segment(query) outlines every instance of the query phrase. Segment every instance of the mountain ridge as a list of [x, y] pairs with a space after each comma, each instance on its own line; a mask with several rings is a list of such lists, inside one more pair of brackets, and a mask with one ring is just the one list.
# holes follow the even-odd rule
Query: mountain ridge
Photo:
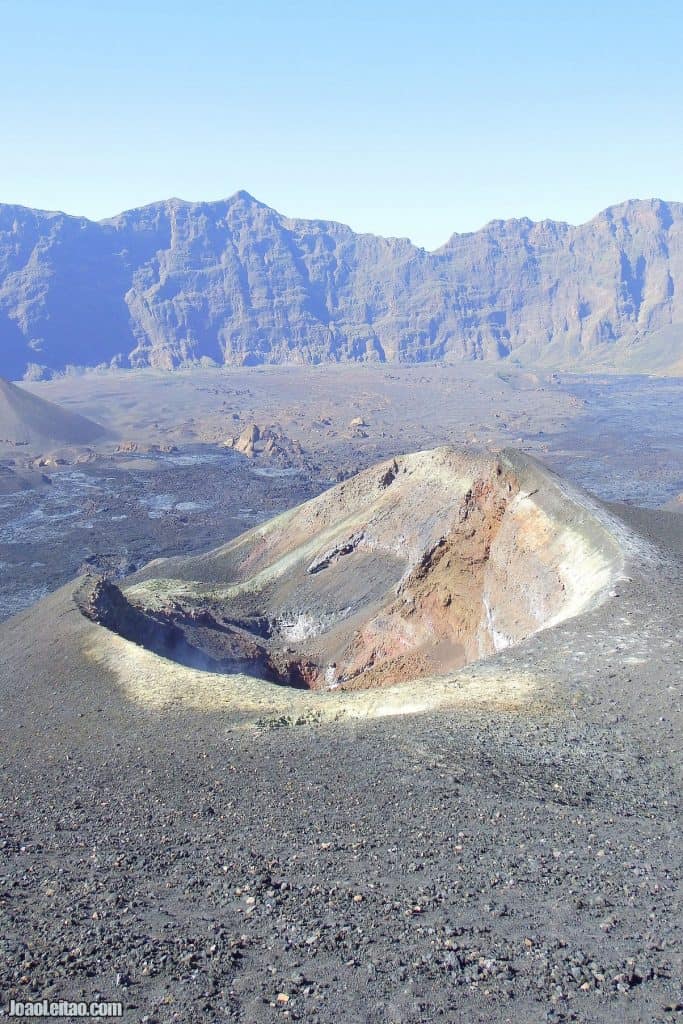
[[104, 218], [92, 218], [85, 215], [69, 213], [63, 210], [29, 206], [22, 204], [0, 202], [0, 210], [13, 210], [50, 217], [62, 217], [99, 226], [112, 225], [127, 215], [167, 207], [172, 204], [188, 208], [225, 206], [239, 200], [251, 203], [256, 206], [273, 212], [286, 221], [340, 226], [347, 229], [355, 235], [389, 240], [406, 240], [417, 250], [431, 254], [438, 252], [446, 246], [452, 237], [465, 238], [477, 235], [494, 226], [513, 225], [526, 225], [530, 227], [549, 224], [561, 227], [577, 229], [582, 228], [625, 207], [673, 207], [683, 214], [683, 201], [665, 200], [658, 197], [634, 198], [626, 199], [603, 208], [587, 220], [576, 223], [547, 217], [536, 220], [525, 215], [505, 218], [493, 218], [483, 223], [480, 228], [461, 232], [456, 231], [440, 246], [430, 249], [413, 242], [408, 235], [383, 235], [369, 231], [357, 231], [345, 222], [326, 218], [287, 216], [244, 189], [239, 189], [230, 195], [212, 200], [189, 200], [175, 195], [124, 210]]
[[430, 252], [404, 238], [358, 233], [340, 222], [289, 218], [241, 190], [226, 199], [203, 203], [171, 198], [97, 221], [58, 212], [0, 204], [0, 373], [13, 378], [51, 376], [73, 366], [153, 366], [169, 368], [190, 364], [246, 365], [371, 360], [404, 362], [512, 359], [525, 364], [562, 368], [637, 368], [639, 372], [678, 372], [683, 366], [683, 203], [631, 199], [607, 208], [582, 225], [525, 218], [491, 221], [477, 232], [455, 233], [440, 247]]

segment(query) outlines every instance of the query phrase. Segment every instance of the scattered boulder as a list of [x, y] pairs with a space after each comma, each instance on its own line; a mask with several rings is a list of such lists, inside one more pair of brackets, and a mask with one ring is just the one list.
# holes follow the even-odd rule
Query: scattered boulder
[[285, 466], [290, 466], [294, 463], [299, 464], [304, 460], [304, 452], [300, 443], [286, 436], [278, 426], [274, 424], [266, 427], [260, 427], [254, 422], [245, 427], [239, 435], [228, 439], [224, 442], [224, 446], [239, 452], [251, 459], [262, 455], [270, 459], [275, 459]]
[[278, 445], [272, 436], [268, 438], [268, 439], [263, 449], [263, 454], [269, 457], [272, 457], [278, 455], [285, 455], [282, 447]]
[[236, 443], [236, 447], [241, 450], [243, 448], [254, 444], [261, 439], [261, 429], [255, 424], [253, 423], [246, 426], [239, 436]]
[[97, 457], [96, 453], [92, 449], [88, 449], [76, 455], [76, 464], [84, 464], [96, 461]]
[[47, 455], [41, 455], [31, 463], [33, 469], [54, 468], [68, 464], [67, 460], [62, 457]]
[[170, 453], [177, 452], [178, 450], [177, 446], [171, 443], [166, 442], [159, 444], [154, 444], [150, 445], [148, 450], [151, 452], [155, 452], [167, 454]]
[[256, 453], [255, 448], [255, 444], [262, 438], [261, 429], [253, 423], [246, 426], [238, 436], [229, 438], [224, 442], [224, 446], [235, 449], [250, 458], [254, 457]]
[[171, 453], [178, 450], [176, 445], [168, 442], [147, 444], [142, 444], [133, 440], [126, 440], [117, 445], [114, 451], [117, 454], [134, 454], [157, 453]]

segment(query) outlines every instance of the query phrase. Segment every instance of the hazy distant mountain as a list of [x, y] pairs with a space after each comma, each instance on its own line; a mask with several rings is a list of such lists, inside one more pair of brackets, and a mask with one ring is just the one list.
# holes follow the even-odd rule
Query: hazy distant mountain
[[102, 222], [13, 206], [0, 206], [0, 373], [12, 378], [60, 371], [69, 365], [172, 366], [199, 360], [231, 365], [375, 359], [407, 361], [514, 358], [526, 364], [582, 368], [615, 366], [642, 371], [683, 369], [683, 204], [635, 200], [610, 208], [579, 228], [553, 221], [494, 221], [478, 232], [452, 236], [442, 248], [430, 253], [405, 240], [358, 234], [340, 223], [287, 219], [242, 191], [227, 200], [213, 203], [188, 203], [175, 199], [125, 213]]

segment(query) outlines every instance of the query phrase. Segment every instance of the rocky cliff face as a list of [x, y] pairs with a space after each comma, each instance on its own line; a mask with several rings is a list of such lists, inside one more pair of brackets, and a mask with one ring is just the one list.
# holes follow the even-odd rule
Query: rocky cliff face
[[643, 370], [675, 367], [683, 348], [683, 204], [635, 200], [607, 210], [579, 228], [556, 222], [494, 221], [479, 232], [454, 236], [439, 250], [429, 253], [406, 240], [360, 235], [337, 223], [287, 219], [242, 191], [228, 200], [203, 205], [169, 200], [103, 222], [0, 205], [0, 373], [13, 378], [61, 371], [70, 364], [173, 367], [200, 360], [231, 365], [352, 360], [408, 361], [518, 358], [521, 362], [563, 367], [628, 366]]

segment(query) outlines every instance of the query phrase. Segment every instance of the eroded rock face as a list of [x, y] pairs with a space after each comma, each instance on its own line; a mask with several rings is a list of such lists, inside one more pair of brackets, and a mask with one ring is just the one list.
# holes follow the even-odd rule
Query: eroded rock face
[[498, 458], [442, 448], [396, 458], [370, 469], [207, 555], [170, 564], [154, 563], [120, 591], [112, 583], [85, 583], [78, 599], [81, 610], [91, 619], [165, 656], [216, 672], [242, 672], [275, 682], [317, 689], [380, 687], [412, 679], [447, 674], [470, 662], [490, 655], [580, 611], [602, 598], [622, 564], [620, 528], [602, 509], [524, 456], [509, 451]]
[[640, 371], [680, 367], [683, 326], [683, 204], [634, 200], [608, 209], [582, 226], [524, 220], [493, 221], [477, 232], [455, 235], [436, 252], [425, 252], [406, 239], [374, 237], [331, 222], [288, 219], [242, 191], [225, 201], [210, 203], [162, 202], [101, 222], [0, 204], [0, 373], [10, 377], [51, 375], [70, 365], [152, 366], [170, 368], [188, 363], [238, 365], [353, 361], [498, 360], [512, 355], [529, 363], [594, 368], [597, 361]]

